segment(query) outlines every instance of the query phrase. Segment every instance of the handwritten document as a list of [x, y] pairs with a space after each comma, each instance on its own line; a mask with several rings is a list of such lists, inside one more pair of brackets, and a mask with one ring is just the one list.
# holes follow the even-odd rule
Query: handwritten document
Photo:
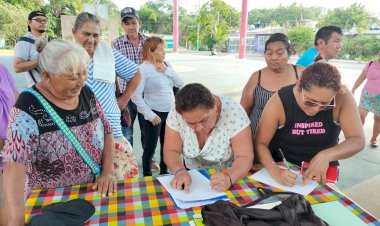
[[306, 184], [302, 186], [302, 177], [299, 171], [291, 171], [298, 175], [297, 176], [296, 184], [292, 187], [286, 186], [276, 182], [265, 168], [264, 168], [250, 176], [253, 179], [260, 182], [277, 188], [296, 193], [300, 194], [305, 196], [306, 195], [310, 194], [318, 185], [317, 181], [312, 180], [310, 181]]

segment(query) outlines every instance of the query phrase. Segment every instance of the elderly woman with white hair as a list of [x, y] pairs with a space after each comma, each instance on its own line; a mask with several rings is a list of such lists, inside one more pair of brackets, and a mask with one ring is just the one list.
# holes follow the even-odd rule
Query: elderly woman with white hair
[[[2, 216], [8, 216], [7, 225], [24, 225], [24, 200], [31, 189], [54, 188], [86, 183], [95, 182], [93, 189], [97, 190], [99, 194], [103, 196], [112, 194], [116, 189], [116, 181], [112, 174], [112, 129], [94, 94], [85, 84], [87, 77], [86, 63], [88, 59], [88, 53], [79, 45], [60, 40], [54, 40], [48, 43], [39, 40], [36, 44], [39, 51], [42, 49], [38, 58], [38, 69], [43, 80], [21, 94], [12, 110], [3, 156], [4, 167], [3, 183], [5, 191], [5, 208], [8, 212]], [[79, 146], [74, 144], [75, 139], [79, 142]]]

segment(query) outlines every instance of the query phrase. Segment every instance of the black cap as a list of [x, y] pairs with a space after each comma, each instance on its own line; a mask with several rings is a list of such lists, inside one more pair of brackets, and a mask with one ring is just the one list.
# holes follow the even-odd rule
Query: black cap
[[[43, 17], [47, 18], [45, 14], [41, 11], [33, 11], [29, 14], [28, 19], [28, 20], [32, 20], [34, 17], [39, 16], [45, 16]], [[31, 29], [30, 26], [28, 24], [28, 30], [30, 33]]]
[[125, 7], [125, 8], [121, 10], [121, 19], [123, 22], [124, 18], [128, 17], [133, 18], [138, 18], [138, 15], [135, 9], [131, 7]]
[[41, 11], [33, 11], [29, 14], [28, 19], [29, 20], [30, 20], [37, 16], [44, 16], [46, 19], [46, 15]]

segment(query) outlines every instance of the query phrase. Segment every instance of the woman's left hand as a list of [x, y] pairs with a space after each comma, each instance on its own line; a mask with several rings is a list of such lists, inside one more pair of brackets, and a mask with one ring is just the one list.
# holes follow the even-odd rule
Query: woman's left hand
[[319, 152], [311, 161], [309, 167], [306, 171], [305, 175], [303, 177], [303, 183], [301, 184], [305, 184], [309, 181], [313, 179], [317, 181], [323, 185], [326, 183], [326, 176], [327, 170], [329, 166], [330, 161], [324, 156], [323, 152]]
[[226, 174], [221, 172], [217, 172], [217, 173], [211, 175], [210, 182], [210, 184], [213, 190], [214, 190], [217, 192], [222, 192], [229, 189], [232, 185], [230, 182], [229, 178]]
[[117, 189], [117, 182], [115, 177], [110, 173], [104, 174], [103, 173], [97, 177], [94, 185], [92, 188], [93, 190], [97, 190], [99, 194], [103, 197], [105, 197], [108, 193], [108, 196], [112, 196], [112, 195]]

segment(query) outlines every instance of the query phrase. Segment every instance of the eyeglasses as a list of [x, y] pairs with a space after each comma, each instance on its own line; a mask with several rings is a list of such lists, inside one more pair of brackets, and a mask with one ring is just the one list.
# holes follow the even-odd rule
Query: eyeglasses
[[[328, 110], [333, 108], [336, 106], [335, 99], [335, 95], [333, 99], [329, 104], [321, 104], [317, 102], [309, 100], [305, 100], [304, 91], [304, 89], [302, 89], [302, 99], [305, 105], [311, 107], [319, 106], [321, 109], [322, 110]], [[331, 103], [331, 102], [334, 103], [332, 105]]]
[[46, 19], [31, 19], [38, 22], [39, 23], [46, 23], [49, 21]]

